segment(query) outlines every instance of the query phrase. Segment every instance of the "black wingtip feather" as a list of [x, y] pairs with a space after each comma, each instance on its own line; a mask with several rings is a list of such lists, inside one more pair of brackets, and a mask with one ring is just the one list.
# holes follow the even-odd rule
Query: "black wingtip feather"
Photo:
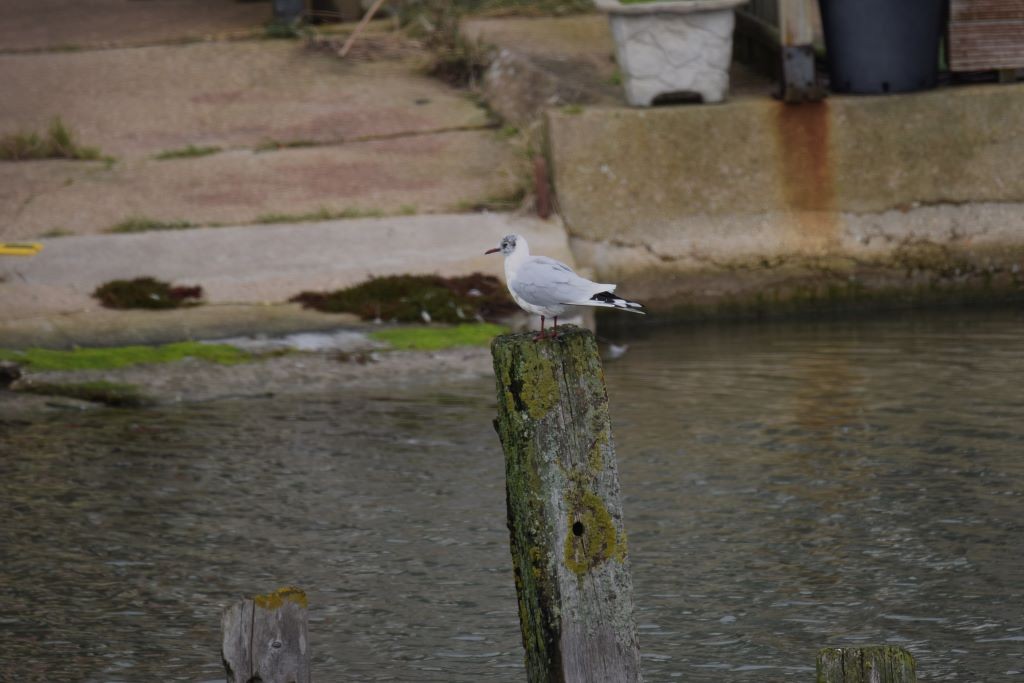
[[592, 295], [591, 300], [613, 306], [617, 308], [626, 309], [643, 309], [642, 304], [624, 299], [609, 291], [605, 291]]

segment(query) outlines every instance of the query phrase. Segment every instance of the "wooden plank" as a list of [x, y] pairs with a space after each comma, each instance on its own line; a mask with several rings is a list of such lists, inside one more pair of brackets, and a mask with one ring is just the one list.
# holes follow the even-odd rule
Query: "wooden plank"
[[950, 21], [954, 22], [967, 21], [986, 21], [1014, 19], [1019, 19], [1024, 13], [1024, 0], [950, 0]]
[[222, 658], [225, 668], [228, 683], [246, 683], [252, 679], [252, 659], [251, 655], [252, 637], [252, 625], [254, 604], [251, 599], [237, 602], [226, 609], [222, 617]]
[[868, 646], [866, 647], [834, 648], [823, 648], [819, 651], [817, 661], [817, 683], [917, 683], [916, 663], [912, 655], [902, 647], [892, 646]]
[[779, 0], [778, 12], [779, 16], [780, 38], [783, 47], [806, 46], [812, 45], [814, 40], [813, 13], [812, 0]]
[[492, 345], [499, 409], [495, 424], [505, 452], [508, 523], [528, 681], [573, 683], [641, 681], [640, 658], [633, 612], [632, 588], [617, 471], [603, 372], [594, 337], [589, 331], [565, 325], [554, 338], [535, 341], [533, 333], [499, 336]]
[[251, 683], [254, 679], [264, 683], [311, 683], [311, 652], [308, 639], [308, 603], [305, 593], [300, 589], [288, 587], [270, 593], [239, 601], [225, 610], [222, 620], [222, 656], [228, 683]]
[[1024, 68], [1024, 0], [951, 0], [948, 39], [949, 63], [951, 71], [959, 72]]

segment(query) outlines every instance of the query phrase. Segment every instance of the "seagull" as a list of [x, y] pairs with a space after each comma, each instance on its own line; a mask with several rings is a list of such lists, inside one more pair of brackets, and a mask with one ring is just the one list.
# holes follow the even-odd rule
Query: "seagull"
[[527, 242], [521, 235], [509, 234], [502, 239], [499, 247], [487, 250], [484, 254], [501, 253], [505, 256], [504, 266], [507, 286], [515, 301], [524, 311], [541, 316], [541, 329], [537, 339], [544, 337], [544, 326], [546, 317], [552, 317], [554, 321], [553, 335], [557, 335], [557, 320], [566, 310], [581, 306], [608, 307], [643, 314], [641, 304], [621, 298], [613, 294], [617, 285], [595, 283], [578, 275], [565, 263], [543, 256], [531, 256]]

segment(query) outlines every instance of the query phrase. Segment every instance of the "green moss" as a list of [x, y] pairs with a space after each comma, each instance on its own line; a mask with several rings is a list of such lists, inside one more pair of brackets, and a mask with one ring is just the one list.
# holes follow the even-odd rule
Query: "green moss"
[[303, 32], [302, 25], [298, 22], [291, 22], [276, 20], [272, 20], [265, 25], [263, 35], [264, 39], [296, 39], [302, 36]]
[[42, 136], [33, 132], [8, 134], [0, 137], [0, 160], [18, 161], [23, 160], [58, 158], [77, 160], [100, 160], [105, 159], [97, 148], [80, 146], [75, 140], [74, 136], [59, 117], [53, 119], [46, 135]]
[[576, 489], [567, 499], [569, 525], [564, 546], [564, 560], [567, 567], [577, 575], [581, 577], [593, 568], [610, 559], [624, 554], [619, 552], [615, 525], [603, 501], [592, 491], [585, 489]]
[[94, 382], [72, 383], [25, 382], [18, 385], [17, 391], [27, 393], [49, 396], [56, 396], [100, 403], [114, 407], [143, 407], [154, 404], [153, 399], [142, 394], [135, 385], [109, 382], [105, 381], [92, 381]]
[[254, 604], [263, 609], [270, 610], [278, 609], [283, 605], [285, 601], [290, 601], [304, 608], [308, 608], [308, 600], [307, 596], [303, 590], [295, 587], [282, 587], [271, 593], [262, 595], [257, 595], [253, 597]]
[[262, 214], [253, 219], [255, 223], [263, 224], [282, 223], [311, 222], [343, 219], [370, 218], [382, 217], [384, 213], [377, 209], [364, 209], [353, 207], [340, 210], [334, 210], [326, 207], [322, 207], [315, 211], [301, 214], [272, 213]]
[[41, 238], [51, 239], [56, 238], [69, 236], [73, 236], [75, 233], [71, 231], [61, 228], [54, 228], [45, 232], [40, 235]]
[[303, 292], [290, 299], [313, 309], [325, 312], [348, 312], [359, 315], [362, 319], [407, 322], [459, 323], [472, 320], [496, 320], [516, 310], [503, 284], [493, 276], [475, 273], [468, 276], [445, 278], [434, 275], [398, 275], [375, 278], [355, 286], [331, 292]]
[[436, 350], [455, 347], [488, 345], [494, 337], [507, 331], [503, 326], [487, 323], [471, 323], [448, 327], [399, 327], [376, 331], [370, 335], [372, 339], [386, 343], [398, 350]]
[[132, 346], [101, 348], [85, 348], [66, 351], [33, 348], [21, 351], [0, 349], [0, 360], [10, 360], [26, 366], [32, 370], [43, 371], [105, 370], [143, 364], [153, 364], [173, 362], [190, 357], [220, 364], [234, 364], [244, 362], [252, 358], [249, 354], [229, 345], [209, 344], [194, 342], [182, 342], [160, 346]]
[[164, 160], [201, 157], [215, 154], [221, 151], [221, 148], [217, 146], [200, 146], [188, 145], [187, 147], [165, 151], [158, 154], [153, 158], [160, 160]]
[[186, 229], [196, 227], [196, 225], [187, 221], [165, 221], [143, 217], [135, 216], [137, 217], [130, 217], [112, 226], [105, 231], [109, 233], [136, 233], [140, 232], [174, 230]]
[[600, 424], [603, 420], [597, 418], [599, 432], [597, 438], [591, 446], [588, 459], [588, 461], [592, 472], [599, 472], [603, 470], [604, 460], [603, 450], [608, 446], [609, 438], [609, 431]]
[[297, 148], [303, 148], [316, 146], [320, 144], [315, 141], [302, 139], [282, 141], [271, 139], [262, 142], [254, 148], [254, 152], [259, 152], [276, 151], [284, 149]]
[[460, 211], [466, 211], [481, 212], [486, 211], [505, 212], [514, 210], [521, 206], [527, 194], [526, 188], [522, 186], [510, 188], [506, 193], [492, 195], [477, 201], [461, 201], [456, 208]]

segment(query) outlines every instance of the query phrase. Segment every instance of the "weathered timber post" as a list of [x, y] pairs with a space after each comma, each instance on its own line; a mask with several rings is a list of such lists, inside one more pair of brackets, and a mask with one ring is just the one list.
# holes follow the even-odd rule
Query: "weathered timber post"
[[308, 599], [302, 589], [287, 587], [270, 593], [239, 601], [225, 610], [222, 619], [222, 655], [228, 683], [311, 683], [311, 653], [308, 640]]
[[779, 24], [779, 39], [781, 44], [782, 62], [781, 99], [788, 103], [819, 101], [825, 97], [825, 91], [817, 79], [814, 59], [812, 14], [813, 10], [813, 0], [778, 0]]
[[912, 655], [902, 647], [892, 646], [868, 646], [866, 647], [832, 648], [823, 648], [819, 651], [817, 659], [817, 683], [917, 683], [916, 664]]
[[495, 422], [505, 453], [508, 526], [529, 682], [603, 683], [641, 681], [640, 658], [633, 611], [632, 586], [604, 376], [594, 337], [589, 331], [565, 325], [554, 339], [534, 341], [534, 334], [507, 335], [496, 338], [491, 346], [496, 377], [499, 415]]

